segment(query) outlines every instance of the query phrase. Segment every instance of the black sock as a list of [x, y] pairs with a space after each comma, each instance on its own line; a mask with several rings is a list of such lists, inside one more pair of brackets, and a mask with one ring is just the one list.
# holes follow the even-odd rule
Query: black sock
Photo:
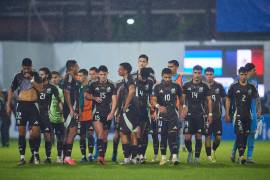
[[97, 143], [99, 154], [100, 157], [104, 157], [104, 152], [103, 149], [104, 151], [103, 147], [104, 149], [104, 144], [103, 139], [97, 139]]
[[117, 155], [118, 147], [119, 143], [119, 139], [115, 140], [114, 138], [113, 143], [113, 155]]
[[137, 149], [138, 149], [137, 145], [131, 145], [131, 149], [132, 159], [135, 159], [137, 155]]
[[159, 143], [158, 134], [153, 134], [152, 136], [153, 142], [154, 154], [157, 155], [159, 150]]
[[137, 145], [138, 149], [138, 153], [139, 155], [143, 154], [143, 138], [139, 138], [137, 139], [138, 143], [138, 147]]
[[129, 158], [131, 153], [130, 150], [130, 145], [128, 144], [122, 144], [123, 154], [124, 152], [124, 158]]
[[73, 144], [67, 144], [66, 142], [65, 147], [65, 156], [70, 157], [71, 157], [72, 152]]
[[61, 141], [57, 141], [57, 154], [60, 158], [62, 156], [63, 148], [63, 142]]
[[32, 155], [34, 155], [34, 143], [32, 138], [29, 138], [29, 144], [30, 150]]
[[143, 138], [142, 151], [143, 156], [145, 156], [148, 144], [148, 135], [147, 135]]
[[196, 139], [195, 150], [195, 157], [197, 158], [201, 157], [200, 156], [202, 145], [202, 139]]
[[192, 150], [192, 141], [190, 140], [185, 140], [185, 145], [189, 153], [190, 152], [191, 154]]
[[19, 136], [18, 143], [20, 155], [25, 155], [26, 143], [26, 141], [25, 136]]
[[219, 146], [220, 144], [220, 140], [215, 140], [213, 143], [213, 150], [216, 151], [216, 150]]
[[207, 156], [211, 156], [211, 147], [205, 147], [206, 152]]
[[83, 156], [86, 157], [86, 142], [85, 138], [81, 138], [80, 141], [80, 149]]
[[47, 158], [51, 157], [51, 149], [52, 145], [51, 141], [45, 141], [45, 149]]
[[162, 137], [161, 135], [161, 141], [160, 145], [161, 155], [166, 155], [167, 147], [167, 140], [168, 142], [167, 133], [165, 136], [165, 133]]
[[178, 149], [177, 138], [178, 137], [177, 132], [171, 132], [169, 133], [168, 134], [168, 140], [171, 152], [171, 154], [176, 154], [178, 153]]
[[103, 140], [103, 145], [104, 157], [105, 155], [107, 150], [108, 142], [109, 141], [105, 141], [105, 143]]
[[93, 154], [94, 148], [94, 143], [95, 145], [94, 138], [92, 135], [89, 135], [88, 140], [88, 147], [89, 153]]

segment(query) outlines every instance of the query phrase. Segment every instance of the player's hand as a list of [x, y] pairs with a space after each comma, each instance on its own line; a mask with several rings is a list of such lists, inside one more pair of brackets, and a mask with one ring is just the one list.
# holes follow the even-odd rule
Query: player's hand
[[187, 115], [188, 111], [187, 107], [183, 107], [182, 110], [182, 112], [180, 114], [182, 118], [182, 119], [186, 119], [185, 118]]
[[225, 115], [225, 121], [228, 123], [230, 123], [231, 119], [230, 120], [230, 116], [227, 112]]
[[209, 125], [212, 124], [213, 120], [213, 116], [209, 116], [208, 114], [208, 121]]
[[154, 121], [158, 120], [157, 119], [157, 113], [155, 112], [154, 111], [151, 115], [151, 119]]
[[107, 116], [107, 120], [111, 121], [113, 119], [114, 115], [114, 113], [113, 112], [109, 113], [109, 115]]
[[257, 139], [259, 135], [260, 136], [262, 133], [263, 125], [263, 121], [261, 117], [258, 121], [257, 126], [256, 132], [255, 135], [255, 139]]
[[78, 113], [75, 112], [73, 108], [70, 108], [70, 113], [71, 117], [78, 118]]
[[8, 117], [9, 115], [10, 117], [12, 110], [9, 103], [8, 102], [6, 106], [8, 106], [6, 108], [8, 109], [6, 109]]
[[167, 112], [167, 108], [163, 106], [160, 106], [158, 109], [160, 113], [166, 113]]
[[102, 102], [102, 98], [98, 97], [93, 97], [94, 101], [98, 102], [96, 103], [101, 103]]

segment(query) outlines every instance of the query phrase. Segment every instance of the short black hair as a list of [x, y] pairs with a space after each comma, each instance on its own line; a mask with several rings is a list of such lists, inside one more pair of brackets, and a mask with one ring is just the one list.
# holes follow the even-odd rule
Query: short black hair
[[104, 72], [108, 72], [108, 68], [104, 65], [102, 65], [98, 68], [98, 72], [102, 72], [100, 71]]
[[202, 66], [198, 65], [196, 65], [193, 67], [193, 71], [198, 70], [198, 71], [202, 71], [203, 70]]
[[172, 73], [171, 69], [167, 68], [164, 68], [162, 71], [162, 76], [165, 74], [172, 74]]
[[38, 70], [41, 71], [45, 72], [46, 75], [48, 75], [48, 79], [51, 79], [51, 73], [49, 69], [50, 68], [45, 67], [43, 67]]
[[126, 62], [122, 63], [119, 65], [124, 68], [128, 73], [129, 74], [130, 74], [132, 70], [132, 65], [131, 67], [130, 63]]
[[240, 67], [238, 71], [239, 75], [241, 73], [247, 73], [247, 69], [244, 67]]
[[245, 66], [245, 67], [248, 72], [256, 68], [254, 64], [252, 63], [247, 63]]
[[147, 63], [148, 61], [148, 56], [145, 54], [141, 54], [138, 59], [142, 58], [146, 59]]
[[151, 68], [141, 68], [140, 70], [140, 74], [143, 80], [144, 79], [148, 79], [150, 76], [151, 72]]
[[52, 71], [51, 74], [54, 75], [60, 76], [60, 73], [56, 71]]
[[81, 69], [80, 68], [79, 73], [81, 73], [86, 76], [88, 75], [88, 71], [85, 69]]
[[22, 66], [29, 66], [27, 67], [32, 66], [32, 60], [29, 58], [24, 58], [22, 61]]
[[96, 67], [92, 67], [88, 70], [91, 71], [99, 72], [98, 71], [98, 69]]
[[207, 67], [204, 72], [206, 73], [207, 72], [212, 72], [214, 75], [214, 69], [211, 67]]
[[66, 63], [66, 69], [69, 70], [71, 70], [69, 69], [77, 64], [77, 61], [75, 60], [68, 60]]
[[174, 66], [179, 67], [179, 62], [176, 60], [172, 60], [168, 61], [169, 64], [173, 64]]

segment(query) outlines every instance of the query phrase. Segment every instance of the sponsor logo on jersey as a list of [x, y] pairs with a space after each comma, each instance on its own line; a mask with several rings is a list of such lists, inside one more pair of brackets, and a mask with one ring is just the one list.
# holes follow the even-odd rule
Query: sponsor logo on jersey
[[174, 87], [172, 90], [171, 88], [171, 93], [174, 94], [175, 94], [176, 90]]
[[46, 91], [47, 94], [51, 94], [52, 90], [51, 88], [48, 88]]

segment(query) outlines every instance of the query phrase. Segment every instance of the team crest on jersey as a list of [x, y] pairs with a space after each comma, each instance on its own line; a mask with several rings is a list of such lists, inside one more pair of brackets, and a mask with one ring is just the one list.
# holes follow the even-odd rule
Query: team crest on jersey
[[186, 90], [191, 91], [191, 87], [190, 87]]
[[176, 90], [174, 87], [172, 90], [171, 88], [171, 93], [174, 94], [175, 94]]
[[48, 88], [46, 91], [47, 94], [51, 94], [52, 90], [51, 88]]
[[149, 90], [149, 85], [147, 85], [149, 84], [145, 85], [145, 90]]
[[106, 91], [107, 91], [107, 93], [111, 92], [111, 87], [108, 87]]
[[199, 90], [200, 93], [203, 92], [203, 87], [200, 87]]
[[220, 91], [218, 87], [216, 90], [215, 88], [215, 93], [218, 94], [219, 94]]
[[250, 88], [248, 91], [248, 95], [251, 95], [252, 94], [252, 90]]

